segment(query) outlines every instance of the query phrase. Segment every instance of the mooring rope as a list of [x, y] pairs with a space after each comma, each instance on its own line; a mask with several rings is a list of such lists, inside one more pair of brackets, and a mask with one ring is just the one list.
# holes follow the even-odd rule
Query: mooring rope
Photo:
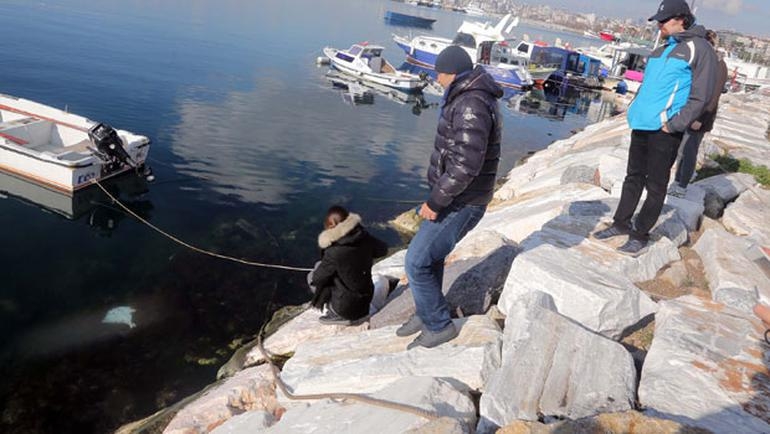
[[257, 337], [257, 347], [269, 365], [276, 384], [281, 390], [285, 396], [292, 400], [309, 400], [328, 399], [351, 400], [357, 401], [366, 404], [409, 413], [430, 420], [435, 420], [441, 417], [438, 413], [410, 405], [381, 399], [362, 394], [350, 393], [322, 393], [299, 395], [289, 391], [287, 386], [280, 377], [280, 372], [263, 346], [263, 342], [262, 338], [264, 329], [264, 324]]
[[246, 260], [205, 250], [201, 248], [192, 245], [168, 233], [159, 228], [137, 214], [125, 205], [108, 191], [98, 180], [95, 179], [91, 182], [96, 185], [116, 204], [126, 212], [142, 223], [169, 239], [181, 245], [199, 253], [222, 259], [231, 261], [251, 266], [266, 268], [288, 270], [292, 271], [307, 272], [312, 271], [312, 268], [307, 268], [265, 263]]

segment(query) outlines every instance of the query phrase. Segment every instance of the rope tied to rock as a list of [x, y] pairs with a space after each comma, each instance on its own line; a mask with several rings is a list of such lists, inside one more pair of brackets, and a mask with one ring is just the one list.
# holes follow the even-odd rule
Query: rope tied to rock
[[350, 393], [324, 393], [297, 395], [290, 391], [280, 376], [280, 372], [263, 345], [263, 338], [264, 324], [257, 337], [257, 347], [269, 365], [276, 384], [281, 390], [283, 394], [292, 400], [310, 400], [327, 399], [350, 400], [357, 401], [366, 404], [409, 413], [430, 420], [436, 420], [442, 416], [433, 411], [426, 410], [415, 406], [381, 399], [362, 394]]
[[127, 213], [150, 228], [176, 243], [202, 254], [251, 266], [266, 268], [287, 270], [292, 271], [307, 272], [312, 271], [312, 268], [307, 268], [265, 263], [246, 260], [205, 250], [201, 248], [192, 245], [168, 233], [159, 228], [137, 214], [129, 208], [108, 191], [98, 180], [95, 179], [91, 182], [96, 185], [116, 204]]

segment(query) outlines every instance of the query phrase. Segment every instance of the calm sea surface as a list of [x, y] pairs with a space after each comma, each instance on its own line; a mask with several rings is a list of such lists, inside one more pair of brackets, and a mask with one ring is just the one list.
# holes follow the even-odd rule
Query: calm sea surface
[[[310, 266], [318, 255], [315, 243], [325, 208], [338, 202], [361, 214], [373, 232], [396, 248], [404, 244], [385, 222], [426, 197], [425, 173], [437, 119], [437, 96], [426, 95], [423, 101], [407, 101], [377, 93], [364, 94], [326, 78], [327, 67], [315, 66], [323, 45], [342, 47], [361, 41], [384, 44], [390, 62], [400, 66], [405, 57], [390, 39], [391, 34], [417, 34], [417, 30], [385, 26], [382, 17], [386, 8], [436, 18], [433, 34], [451, 37], [463, 19], [462, 15], [379, 0], [145, 1], [53, 1], [0, 1], [3, 54], [0, 58], [0, 91], [69, 110], [152, 138], [151, 163], [157, 179], [146, 186], [134, 179], [116, 185], [133, 210], [182, 239], [209, 250], [263, 262]], [[82, 198], [69, 218], [40, 206], [39, 191], [6, 176], [0, 177], [0, 328], [0, 432], [104, 432], [177, 401], [211, 382], [239, 339], [248, 339], [277, 307], [307, 301], [303, 273], [257, 269], [201, 255], [174, 244], [128, 216], [94, 191]], [[609, 112], [595, 94], [560, 104], [542, 100], [542, 96], [518, 94], [502, 101], [505, 126], [501, 174], [510, 170], [517, 160]], [[551, 41], [558, 37], [579, 46], [588, 43], [582, 38], [521, 25], [513, 33]], [[133, 327], [102, 322], [108, 311], [120, 307], [134, 308]]]

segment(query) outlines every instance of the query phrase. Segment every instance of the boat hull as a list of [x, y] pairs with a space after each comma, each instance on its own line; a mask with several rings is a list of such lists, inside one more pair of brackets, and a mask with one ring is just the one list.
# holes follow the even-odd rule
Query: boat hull
[[[110, 178], [135, 168], [127, 164], [104, 161], [93, 151], [95, 147], [88, 138], [88, 130], [97, 123], [86, 118], [31, 101], [0, 94], [0, 171], [19, 177], [54, 190], [69, 194], [89, 186], [94, 182]], [[117, 129], [123, 147], [136, 167], [144, 166], [149, 150], [149, 138]]]
[[430, 28], [436, 20], [415, 16], [388, 11], [387, 11], [384, 17], [385, 22], [389, 24], [396, 25], [416, 27], [426, 28]]

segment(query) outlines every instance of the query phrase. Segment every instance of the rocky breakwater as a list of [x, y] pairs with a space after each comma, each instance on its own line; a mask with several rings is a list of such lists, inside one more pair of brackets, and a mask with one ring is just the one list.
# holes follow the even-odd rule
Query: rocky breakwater
[[[317, 311], [305, 310], [265, 340], [267, 351], [287, 358], [279, 374], [295, 394], [360, 393], [383, 401], [407, 404], [429, 412], [432, 417], [352, 400], [325, 399], [293, 400], [281, 393], [257, 348], [245, 348], [221, 372], [222, 379], [165, 417], [146, 421], [169, 433], [336, 432], [568, 432], [770, 432], [770, 347], [762, 341], [763, 325], [750, 311], [758, 301], [770, 305], [770, 265], [757, 248], [770, 240], [767, 209], [770, 193], [749, 174], [724, 174], [693, 183], [685, 198], [668, 198], [648, 251], [635, 258], [616, 252], [624, 238], [600, 242], [589, 235], [611, 221], [624, 175], [630, 135], [623, 116], [590, 126], [576, 136], [556, 142], [511, 171], [481, 223], [459, 244], [448, 260], [444, 285], [461, 330], [457, 339], [433, 349], [405, 350], [411, 338], [396, 337], [394, 329], [414, 311], [409, 285], [403, 271], [403, 250], [375, 265], [374, 274], [400, 280], [387, 305], [365, 323], [354, 327], [319, 325]], [[714, 133], [703, 147], [706, 154], [739, 152], [759, 164], [770, 161], [766, 131], [770, 116], [770, 95], [727, 95]], [[717, 197], [725, 207], [719, 220], [703, 216], [707, 197]], [[695, 265], [706, 272], [701, 289], [687, 272]], [[663, 293], [648, 290], [664, 280], [677, 291]], [[628, 338], [647, 331], [642, 343]]]

